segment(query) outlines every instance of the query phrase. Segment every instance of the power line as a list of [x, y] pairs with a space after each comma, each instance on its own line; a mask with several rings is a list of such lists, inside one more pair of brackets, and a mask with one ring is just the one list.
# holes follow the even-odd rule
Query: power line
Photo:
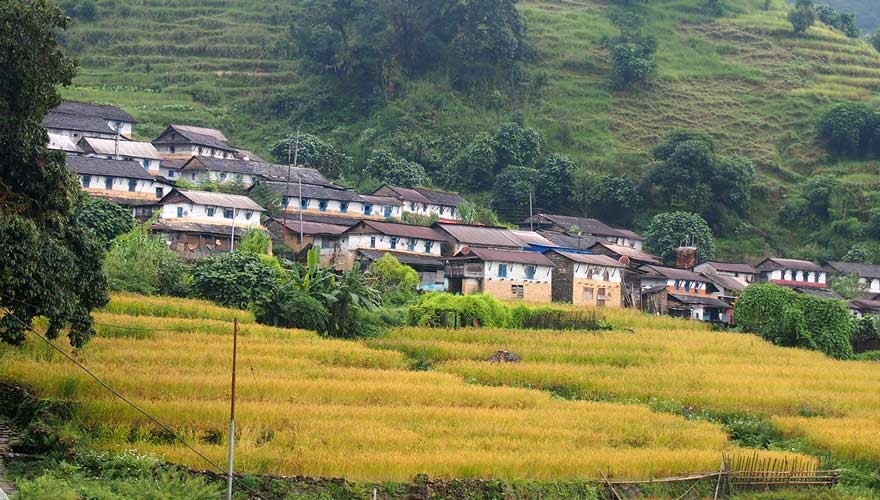
[[[78, 361], [43, 335], [38, 332], [14, 314], [6, 307], [2, 307], [3, 311], [12, 318], [68, 360], [81, 369], [99, 384], [103, 388], [127, 404], [139, 413], [171, 435], [188, 449], [224, 475], [228, 475], [228, 471], [197, 450], [178, 434], [168, 426], [149, 413], [144, 410], [117, 391], [92, 372], [85, 366]], [[236, 483], [257, 498], [264, 499], [261, 495], [239, 479], [235, 479]]]

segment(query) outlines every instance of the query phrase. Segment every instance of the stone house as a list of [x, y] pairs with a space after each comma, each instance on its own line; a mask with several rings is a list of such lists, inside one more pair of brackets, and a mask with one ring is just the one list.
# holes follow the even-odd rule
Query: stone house
[[753, 266], [743, 263], [728, 263], [712, 261], [699, 264], [692, 269], [696, 272], [711, 275], [717, 275], [733, 277], [740, 279], [747, 283], [755, 283], [758, 272]]
[[238, 150], [229, 144], [227, 138], [218, 130], [209, 128], [172, 124], [167, 127], [152, 143], [161, 154], [166, 157], [189, 158], [193, 156], [210, 156], [218, 158], [234, 159]]
[[467, 295], [485, 293], [502, 300], [516, 299], [539, 303], [548, 303], [552, 301], [552, 287], [554, 263], [541, 253], [530, 251], [493, 249], [491, 248], [464, 248], [454, 257], [445, 259], [446, 265], [445, 270], [449, 292]]
[[543, 253], [554, 265], [552, 287], [552, 301], [591, 307], [610, 307], [617, 308], [623, 306], [623, 276], [627, 266], [608, 256], [596, 254], [575, 253], [562, 250], [549, 250]]
[[78, 178], [81, 188], [91, 196], [103, 198], [132, 210], [132, 215], [141, 220], [148, 219], [161, 203], [160, 199], [172, 188], [146, 171], [139, 162], [131, 160], [112, 160], [93, 157], [68, 155], [67, 166]]
[[519, 224], [520, 228], [538, 231], [542, 233], [555, 233], [572, 237], [591, 238], [613, 244], [624, 246], [641, 250], [643, 245], [643, 239], [641, 235], [629, 230], [612, 227], [596, 219], [540, 213], [527, 218]]
[[110, 139], [103, 139], [84, 137], [78, 142], [78, 149], [85, 155], [99, 158], [135, 161], [151, 174], [158, 177], [161, 173], [160, 168], [161, 156], [154, 146], [148, 142], [126, 141], [118, 141]]

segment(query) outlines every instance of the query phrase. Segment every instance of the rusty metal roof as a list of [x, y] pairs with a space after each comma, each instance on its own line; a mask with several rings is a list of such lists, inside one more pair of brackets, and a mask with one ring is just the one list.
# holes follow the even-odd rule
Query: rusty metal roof
[[[499, 228], [458, 224], [438, 223], [433, 226], [444, 231], [461, 244], [471, 246], [499, 247], [513, 249], [518, 249], [526, 247], [526, 243], [517, 237], [509, 230], [505, 228]], [[547, 240], [550, 246], [554, 246]]]

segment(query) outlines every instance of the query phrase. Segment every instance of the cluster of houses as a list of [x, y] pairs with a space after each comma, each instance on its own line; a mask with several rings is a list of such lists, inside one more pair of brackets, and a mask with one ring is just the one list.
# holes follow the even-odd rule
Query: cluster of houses
[[[665, 266], [660, 258], [643, 250], [643, 238], [633, 231], [612, 227], [596, 219], [538, 213], [521, 222], [518, 229], [466, 224], [460, 219], [461, 196], [439, 190], [385, 185], [366, 195], [333, 183], [315, 169], [298, 166], [275, 165], [231, 144], [220, 130], [171, 124], [151, 143], [132, 140], [135, 119], [116, 107], [67, 101], [47, 115], [43, 123], [49, 133], [49, 148], [67, 152], [68, 164], [87, 193], [126, 206], [139, 221], [160, 214], [150, 229], [165, 236], [170, 247], [189, 259], [233, 250], [245, 230], [265, 231], [275, 240], [301, 253], [318, 247], [322, 265], [340, 270], [352, 269], [356, 261], [366, 267], [388, 253], [418, 272], [423, 290], [441, 290], [463, 294], [486, 293], [501, 299], [518, 299], [531, 302], [560, 302], [593, 307], [627, 307], [705, 321], [731, 324], [734, 298], [752, 282], [772, 282], [806, 293], [830, 297], [829, 275], [858, 275], [872, 296], [850, 303], [855, 313], [880, 313], [880, 266], [829, 261], [823, 266], [800, 260], [769, 258], [755, 266], [742, 263], [698, 262], [698, 248], [684, 246], [678, 249], [675, 267]], [[244, 192], [266, 186], [281, 200], [269, 218], [266, 209], [247, 196], [197, 190], [203, 184], [231, 183]], [[406, 224], [409, 213], [434, 222], [429, 225]]]

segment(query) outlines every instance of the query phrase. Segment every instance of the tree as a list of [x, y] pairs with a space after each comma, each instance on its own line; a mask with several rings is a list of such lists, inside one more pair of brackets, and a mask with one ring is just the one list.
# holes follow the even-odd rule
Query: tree
[[169, 249], [165, 239], [161, 236], [150, 232], [149, 227], [153, 221], [137, 225], [128, 232], [114, 239], [104, 261], [103, 269], [111, 289], [147, 295], [185, 295], [187, 287], [186, 271], [178, 255]]
[[326, 301], [330, 314], [330, 319], [327, 332], [329, 336], [340, 338], [355, 338], [359, 336], [364, 336], [364, 332], [359, 331], [358, 327], [363, 318], [359, 314], [359, 310], [374, 310], [381, 301], [381, 293], [370, 284], [366, 275], [361, 272], [360, 263], [355, 263], [351, 271], [344, 272], [340, 278], [334, 280], [329, 292], [326, 296]]
[[249, 228], [241, 235], [238, 251], [258, 255], [268, 255], [272, 244], [270, 237], [265, 231], [255, 228]]
[[326, 332], [330, 317], [330, 313], [320, 301], [306, 294], [291, 281], [277, 286], [262, 299], [258, 299], [253, 308], [257, 322], [268, 325], [285, 328], [297, 328], [315, 331], [321, 333]]
[[815, 8], [811, 2], [804, 2], [803, 0], [799, 0], [795, 9], [791, 10], [788, 15], [788, 18], [793, 27], [795, 34], [801, 34], [805, 32], [815, 23], [816, 17], [816, 12]]
[[77, 15], [79, 19], [90, 22], [95, 21], [97, 17], [97, 7], [94, 0], [83, 0], [80, 4], [77, 10]]
[[496, 133], [494, 138], [496, 157], [496, 173], [509, 166], [517, 166], [530, 167], [535, 165], [541, 154], [542, 140], [539, 132], [532, 128], [524, 127], [515, 122], [509, 122], [500, 126]]
[[674, 150], [665, 161], [661, 162], [649, 173], [648, 180], [655, 186], [657, 197], [666, 206], [673, 209], [688, 209], [701, 213], [705, 212], [711, 201], [712, 194], [710, 181], [714, 172], [714, 163], [713, 150], [702, 141], [694, 140], [686, 140], [677, 144]]
[[551, 153], [546, 156], [540, 164], [536, 198], [540, 201], [541, 205], [549, 209], [557, 209], [567, 206], [570, 202], [574, 178], [575, 165], [567, 156], [556, 153]]
[[847, 300], [866, 299], [869, 295], [869, 289], [867, 285], [861, 282], [861, 278], [857, 273], [845, 276], [836, 276], [831, 278], [830, 283], [830, 288], [842, 297]]
[[880, 240], [880, 208], [875, 208], [869, 213], [868, 222], [866, 226], [866, 231], [868, 236], [876, 240]]
[[26, 2], [6, 1], [0, 4], [0, 68], [0, 149], [3, 153], [0, 157], [0, 307], [9, 312], [0, 319], [0, 340], [20, 345], [24, 340], [24, 328], [12, 315], [29, 325], [36, 316], [48, 317], [47, 337], [55, 339], [66, 326], [70, 343], [77, 348], [83, 346], [94, 333], [90, 311], [107, 303], [106, 282], [101, 271], [102, 244], [92, 231], [80, 225], [75, 213], [83, 197], [73, 176], [66, 167], [64, 154], [47, 150], [48, 137], [41, 121], [48, 111], [59, 104], [58, 85], [69, 85], [75, 72], [74, 62], [63, 54], [58, 39], [59, 32], [67, 27], [67, 17], [48, 0], [35, 0]]
[[414, 269], [401, 263], [391, 254], [387, 253], [370, 265], [370, 272], [376, 283], [376, 288], [381, 291], [384, 304], [401, 305], [411, 303], [417, 298], [418, 286], [420, 282], [418, 274]]
[[691, 244], [698, 247], [698, 254], [701, 261], [711, 260], [714, 250], [714, 241], [711, 230], [705, 220], [697, 214], [679, 211], [658, 214], [652, 218], [643, 234], [646, 248], [669, 264], [675, 263], [676, 257], [676, 249], [686, 244]]
[[828, 109], [821, 117], [818, 126], [819, 137], [825, 141], [831, 151], [838, 154], [853, 156], [867, 153], [878, 121], [877, 113], [864, 103], [849, 101], [839, 103]]
[[263, 261], [260, 256], [244, 252], [223, 254], [203, 259], [196, 264], [192, 276], [193, 290], [197, 296], [216, 302], [221, 305], [246, 309], [249, 304], [265, 300], [279, 282], [281, 278], [277, 269]]
[[84, 197], [76, 213], [78, 224], [91, 229], [104, 245], [105, 247], [109, 246], [113, 239], [120, 235], [131, 231], [134, 225], [134, 221], [130, 210], [123, 208], [115, 203], [100, 198]]
[[275, 144], [270, 151], [276, 162], [283, 165], [293, 164], [294, 151], [296, 155], [297, 166], [304, 166], [316, 169], [329, 178], [337, 180], [350, 172], [351, 158], [342, 152], [337, 150], [332, 144], [323, 141], [316, 136], [309, 134], [300, 134], [298, 145], [295, 138], [283, 139]]
[[880, 51], [880, 30], [878, 30], [872, 35], [871, 36], [869, 40], [870, 42], [874, 47], [877, 51]]
[[496, 227], [501, 225], [499, 218], [490, 208], [483, 206], [478, 206], [471, 201], [465, 200], [459, 205], [458, 210], [460, 219], [463, 224], [479, 224], [492, 227]]
[[716, 159], [714, 171], [710, 183], [714, 198], [722, 205], [733, 210], [740, 215], [745, 215], [751, 203], [751, 191], [756, 178], [756, 171], [754, 165], [750, 159], [737, 155], [733, 156], [721, 156]]
[[529, 201], [535, 191], [535, 187], [540, 178], [540, 174], [536, 169], [519, 166], [511, 166], [502, 171], [496, 178], [494, 189], [492, 206], [505, 220], [519, 220], [528, 216]]
[[806, 182], [802, 188], [802, 196], [806, 200], [807, 206], [814, 215], [820, 220], [824, 221], [830, 219], [831, 198], [840, 185], [839, 181], [835, 176], [828, 174], [821, 174], [810, 177]]
[[270, 217], [276, 217], [282, 213], [282, 195], [273, 189], [267, 184], [258, 181], [252, 188], [247, 191], [247, 196], [256, 202], [257, 204], [266, 209], [266, 215]]
[[626, 225], [630, 224], [643, 203], [643, 197], [637, 184], [629, 178], [610, 175], [599, 175], [592, 172], [582, 172], [575, 177], [574, 188], [576, 195], [580, 196], [580, 200], [587, 212], [608, 223]]
[[406, 187], [414, 187], [424, 185], [428, 183], [428, 179], [427, 174], [422, 166], [417, 163], [401, 158], [396, 157], [388, 151], [383, 149], [374, 150], [368, 162], [364, 173], [381, 182]]
[[491, 187], [495, 177], [496, 159], [495, 144], [492, 138], [487, 136], [482, 136], [470, 143], [455, 156], [451, 163], [451, 171], [446, 175], [449, 179], [449, 184], [470, 192], [483, 191]]
[[609, 40], [604, 44], [610, 49], [613, 67], [613, 79], [617, 87], [622, 89], [633, 83], [645, 81], [656, 72], [655, 54], [656, 50], [656, 41], [651, 37], [643, 37], [639, 35], [622, 34]]

